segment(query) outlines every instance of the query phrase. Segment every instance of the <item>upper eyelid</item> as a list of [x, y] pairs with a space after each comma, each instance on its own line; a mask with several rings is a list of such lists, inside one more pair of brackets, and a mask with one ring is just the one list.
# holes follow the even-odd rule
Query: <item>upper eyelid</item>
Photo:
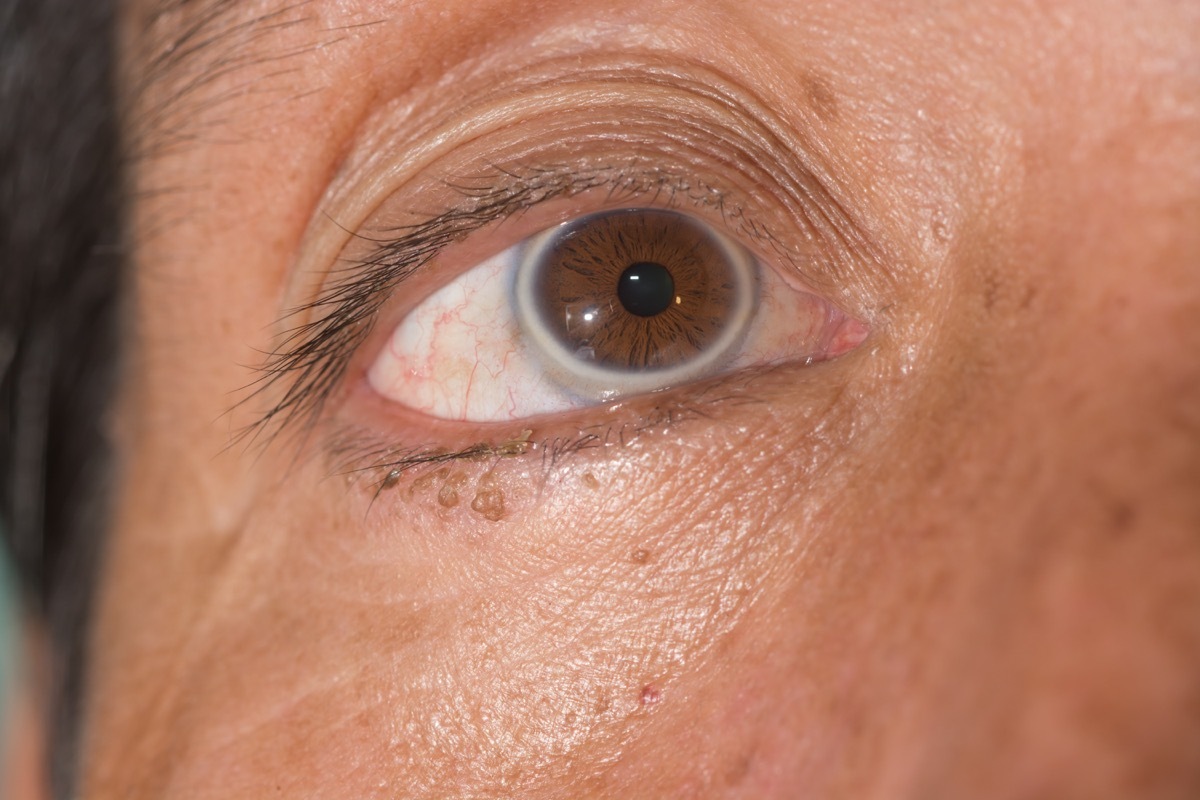
[[[743, 219], [740, 206], [727, 206], [727, 193], [704, 184], [695, 184], [684, 177], [660, 171], [613, 167], [581, 170], [565, 164], [549, 167], [521, 167], [499, 170], [493, 175], [451, 180], [446, 183], [464, 197], [465, 203], [423, 223], [381, 233], [388, 234], [378, 238], [357, 234], [358, 238], [380, 243], [371, 255], [351, 265], [351, 271], [389, 266], [398, 256], [402, 257], [413, 250], [415, 241], [425, 237], [435, 240], [440, 229], [461, 238], [487, 225], [510, 217], [554, 199], [572, 197], [592, 190], [608, 189], [608, 200], [616, 202], [650, 201], [656, 203], [666, 197], [666, 205], [674, 207], [686, 204], [714, 209], [734, 232], [764, 244], [776, 241], [768, 227]], [[429, 253], [435, 256], [448, 242], [443, 242]], [[397, 276], [401, 281], [411, 272]]]
[[832, 178], [825, 156], [830, 144], [818, 145], [815, 126], [787, 123], [756, 91], [714, 66], [657, 50], [614, 54], [584, 51], [573, 55], [556, 55], [510, 69], [477, 64], [477, 71], [455, 75], [454, 91], [406, 96], [399, 112], [389, 106], [361, 125], [357, 140], [317, 209], [317, 224], [327, 215], [345, 229], [358, 230], [383, 198], [451, 153], [462, 164], [458, 151], [479, 141], [495, 152], [507, 147], [511, 152], [472, 163], [536, 163], [544, 160], [543, 142], [526, 146], [527, 136], [505, 140], [506, 133], [535, 126], [554, 128], [554, 138], [573, 141], [577, 151], [566, 158], [579, 164], [588, 156], [577, 148], [596, 132], [589, 129], [620, 116], [620, 128], [607, 128], [600, 136], [643, 146], [648, 143], [661, 155], [723, 162], [725, 174], [760, 190], [788, 214], [788, 226], [802, 230], [804, 238], [838, 243], [839, 249], [856, 254], [855, 263], [831, 264], [840, 284], [872, 278], [855, 274], [858, 262], [886, 263], [865, 231], [863, 199]]

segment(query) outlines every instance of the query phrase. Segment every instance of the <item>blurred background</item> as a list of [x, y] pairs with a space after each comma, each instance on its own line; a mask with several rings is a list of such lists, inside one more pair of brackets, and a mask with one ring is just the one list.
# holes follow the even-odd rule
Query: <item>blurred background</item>
[[16, 776], [9, 762], [16, 745], [14, 726], [14, 692], [21, 655], [16, 594], [16, 585], [6, 548], [0, 542], [0, 798], [19, 798]]

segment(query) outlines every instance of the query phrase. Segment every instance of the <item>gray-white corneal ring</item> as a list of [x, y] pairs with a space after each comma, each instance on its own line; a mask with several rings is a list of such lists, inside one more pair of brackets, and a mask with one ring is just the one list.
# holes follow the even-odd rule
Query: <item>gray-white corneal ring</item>
[[727, 326], [703, 354], [681, 365], [665, 368], [631, 370], [607, 367], [579, 360], [574, 351], [564, 345], [541, 317], [537, 309], [537, 266], [547, 250], [570, 231], [584, 226], [601, 217], [624, 212], [651, 211], [677, 214], [693, 225], [698, 221], [680, 212], [652, 209], [629, 208], [598, 212], [562, 223], [532, 237], [520, 251], [511, 290], [516, 317], [530, 349], [546, 375], [567, 392], [583, 399], [604, 401], [670, 388], [698, 379], [732, 359], [745, 336], [752, 321], [758, 298], [757, 262], [753, 255], [716, 230], [706, 231], [731, 265], [735, 280], [733, 306], [729, 311]]

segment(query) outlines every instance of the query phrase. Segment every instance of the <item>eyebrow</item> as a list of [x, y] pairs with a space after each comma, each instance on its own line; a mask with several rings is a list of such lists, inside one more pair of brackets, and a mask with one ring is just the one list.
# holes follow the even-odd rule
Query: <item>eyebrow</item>
[[312, 2], [312, 0], [295, 0], [289, 4], [270, 9], [248, 20], [238, 20], [236, 12], [248, 4], [235, 0], [159, 0], [153, 3], [146, 2], [135, 16], [136, 35], [146, 46], [146, 51], [158, 54], [162, 66], [172, 70], [186, 67], [187, 63], [238, 30], [251, 30], [255, 27]]
[[[211, 97], [203, 93], [220, 80], [251, 67], [284, 61], [337, 41], [342, 35], [336, 30], [328, 31], [331, 37], [303, 46], [272, 50], [259, 46], [269, 35], [313, 21], [316, 17], [306, 9], [314, 4], [314, 0], [296, 0], [286, 3], [258, 3], [262, 8], [250, 17], [240, 13], [248, 4], [234, 0], [159, 0], [136, 7], [132, 14], [134, 71], [126, 70], [129, 84], [124, 90], [134, 98], [137, 116], [128, 120], [130, 156], [135, 160], [159, 154], [197, 138], [196, 120], [202, 111], [209, 110], [239, 95], [243, 86]], [[272, 73], [300, 66], [280, 65]], [[249, 75], [248, 81], [260, 79]]]

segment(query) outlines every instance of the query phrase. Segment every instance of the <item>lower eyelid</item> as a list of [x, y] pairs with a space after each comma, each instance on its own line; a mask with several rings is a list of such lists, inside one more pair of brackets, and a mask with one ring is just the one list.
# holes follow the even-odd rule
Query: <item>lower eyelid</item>
[[[406, 499], [431, 480], [437, 484], [446, 477], [448, 469], [476, 480], [493, 474], [524, 484], [548, 479], [555, 469], [575, 470], [621, 457], [629, 446], [655, 441], [680, 444], [695, 426], [735, 440], [778, 420], [777, 403], [805, 409], [802, 419], [816, 426], [832, 418], [850, 373], [836, 364], [809, 368], [795, 363], [747, 367], [677, 389], [607, 404], [507, 423], [467, 423], [432, 419], [418, 412], [394, 407], [363, 382], [349, 405], [356, 410], [351, 416], [340, 416], [330, 436], [334, 472], [347, 475], [365, 494], [368, 509], [404, 482]], [[812, 371], [813, 380], [798, 380], [799, 370]]]

